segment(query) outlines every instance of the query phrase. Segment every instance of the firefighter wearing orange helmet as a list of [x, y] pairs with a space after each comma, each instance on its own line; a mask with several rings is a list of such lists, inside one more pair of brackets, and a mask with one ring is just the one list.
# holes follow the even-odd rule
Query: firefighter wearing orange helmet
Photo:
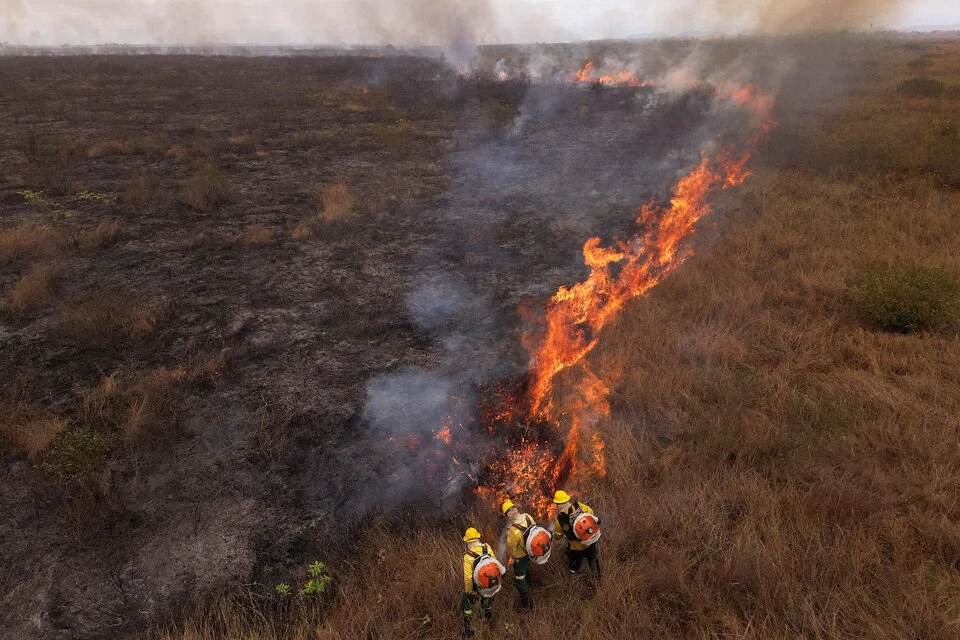
[[567, 538], [568, 544], [567, 552], [568, 570], [573, 574], [578, 573], [585, 558], [592, 573], [597, 580], [602, 576], [597, 552], [596, 543], [600, 536], [600, 520], [589, 506], [581, 502], [575, 501], [564, 490], [557, 490], [554, 501], [558, 508], [553, 535], [555, 539]]
[[537, 524], [533, 517], [523, 512], [509, 499], [502, 504], [501, 510], [507, 521], [507, 546], [512, 555], [514, 572], [514, 583], [520, 597], [520, 609], [533, 610], [533, 602], [530, 590], [530, 569], [531, 559], [534, 563], [541, 564], [549, 557], [551, 546], [551, 538], [548, 532]]
[[463, 561], [464, 594], [462, 600], [463, 626], [462, 637], [473, 637], [472, 627], [473, 609], [479, 599], [481, 618], [485, 621], [490, 620], [492, 616], [493, 597], [501, 588], [503, 576], [506, 570], [499, 562], [490, 546], [481, 542], [479, 530], [471, 526], [464, 534], [465, 551]]

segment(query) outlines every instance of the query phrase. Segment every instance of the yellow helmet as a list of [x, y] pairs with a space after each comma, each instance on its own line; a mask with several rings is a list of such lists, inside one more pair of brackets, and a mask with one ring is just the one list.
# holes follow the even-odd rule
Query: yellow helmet
[[559, 490], [555, 492], [554, 501], [555, 504], [562, 504], [570, 501], [571, 497], [563, 490]]
[[512, 501], [508, 499], [508, 500], [504, 501], [501, 508], [503, 514], [505, 515], [509, 509], [513, 508], [516, 506], [515, 505]]
[[474, 527], [469, 527], [465, 532], [463, 538], [463, 542], [468, 542], [472, 541], [479, 540], [481, 536], [480, 532]]

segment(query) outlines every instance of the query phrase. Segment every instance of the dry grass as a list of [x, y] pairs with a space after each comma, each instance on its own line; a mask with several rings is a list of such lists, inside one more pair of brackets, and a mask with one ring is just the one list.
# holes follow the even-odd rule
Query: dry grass
[[111, 219], [100, 221], [95, 228], [86, 231], [79, 234], [76, 244], [80, 250], [92, 251], [115, 242], [121, 237], [122, 231], [122, 227], [118, 220]]
[[256, 151], [261, 141], [259, 136], [255, 134], [242, 134], [228, 137], [227, 142], [230, 147], [242, 152], [252, 153]]
[[114, 290], [106, 290], [92, 295], [69, 307], [63, 312], [59, 322], [62, 333], [70, 338], [80, 340], [99, 340], [106, 341], [117, 337], [142, 338], [152, 334], [160, 317], [159, 311], [129, 294]]
[[178, 372], [168, 369], [161, 368], [135, 374], [116, 373], [105, 378], [100, 385], [84, 393], [83, 402], [83, 414], [86, 423], [102, 423], [116, 430], [125, 442], [131, 443], [140, 439], [149, 431], [158, 429], [171, 419], [175, 386], [178, 381]]
[[367, 125], [367, 133], [382, 146], [392, 153], [399, 154], [407, 150], [411, 141], [413, 140], [416, 130], [412, 124], [407, 121], [401, 120], [391, 124], [377, 123]]
[[159, 182], [153, 173], [147, 166], [140, 169], [136, 175], [131, 180], [124, 192], [123, 197], [123, 201], [139, 209], [150, 203], [154, 198], [159, 188]]
[[296, 241], [302, 241], [311, 239], [314, 235], [314, 230], [310, 223], [306, 221], [299, 221], [290, 232], [290, 238]]
[[197, 169], [194, 174], [181, 184], [179, 197], [180, 201], [193, 209], [206, 212], [216, 209], [223, 205], [232, 201], [233, 197], [233, 188], [215, 165], [211, 164], [206, 164]]
[[14, 455], [24, 455], [33, 460], [37, 459], [49, 446], [56, 436], [65, 430], [68, 422], [60, 417], [39, 411], [22, 397], [9, 394], [10, 389], [4, 389], [4, 397], [0, 398], [0, 450], [5, 450]]
[[68, 240], [63, 233], [47, 225], [40, 225], [29, 223], [23, 223], [15, 227], [0, 230], [0, 265], [23, 259], [50, 257], [61, 251], [67, 246]]
[[318, 186], [311, 189], [308, 195], [310, 204], [317, 212], [316, 217], [323, 222], [348, 222], [354, 220], [357, 214], [357, 199], [355, 193], [343, 180], [328, 185]]
[[296, 149], [320, 147], [331, 143], [336, 140], [336, 134], [330, 131], [318, 130], [311, 130], [292, 133], [287, 138], [285, 142], [285, 146], [290, 149]]
[[[523, 617], [512, 609], [518, 598], [509, 585], [497, 596], [494, 623], [480, 637], [567, 638], [725, 638], [792, 640], [799, 638], [957, 638], [960, 628], [960, 332], [902, 335], [870, 330], [857, 317], [847, 284], [863, 263], [899, 259], [960, 275], [960, 228], [956, 223], [960, 194], [947, 179], [960, 157], [945, 154], [944, 172], [931, 170], [931, 160], [954, 143], [954, 131], [936, 127], [955, 116], [957, 105], [946, 101], [926, 106], [921, 118], [913, 106], [896, 104], [897, 77], [871, 88], [825, 122], [795, 132], [804, 147], [782, 146], [793, 159], [776, 170], [760, 171], [720, 205], [728, 214], [722, 236], [644, 298], [632, 302], [604, 332], [591, 358], [598, 369], [623, 371], [612, 389], [613, 416], [599, 425], [606, 441], [607, 473], [581, 492], [610, 525], [600, 545], [605, 580], [593, 591], [586, 580], [565, 575], [559, 557], [534, 575], [538, 611]], [[162, 640], [320, 638], [454, 638], [459, 630], [459, 533], [467, 523], [478, 523], [488, 540], [500, 534], [498, 514], [491, 508], [439, 524], [422, 523], [398, 537], [395, 522], [367, 521], [357, 547], [367, 552], [333, 566], [337, 597], [322, 609], [276, 607], [241, 594], [199, 609], [154, 636]], [[413, 564], [398, 548], [417, 550]], [[902, 140], [933, 141], [929, 149]]]
[[274, 243], [274, 233], [262, 224], [256, 224], [241, 233], [234, 238], [234, 244], [238, 246], [262, 246]]
[[36, 310], [48, 305], [54, 296], [57, 284], [63, 273], [63, 266], [57, 263], [44, 262], [32, 265], [13, 286], [6, 306], [11, 311], [18, 313]]
[[148, 136], [126, 137], [116, 138], [91, 145], [86, 154], [88, 158], [101, 158], [113, 156], [148, 155], [159, 154], [169, 146], [169, 142], [164, 135], [146, 135]]

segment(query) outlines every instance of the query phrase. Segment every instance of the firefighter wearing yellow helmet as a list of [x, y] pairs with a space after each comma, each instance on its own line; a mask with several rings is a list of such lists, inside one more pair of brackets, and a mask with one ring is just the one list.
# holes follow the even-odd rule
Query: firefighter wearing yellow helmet
[[601, 572], [596, 543], [600, 536], [600, 520], [589, 506], [579, 501], [575, 501], [563, 489], [555, 493], [554, 502], [557, 506], [558, 512], [555, 522], [553, 535], [555, 539], [566, 538], [568, 542], [567, 555], [569, 573], [575, 574], [579, 572], [583, 560], [586, 559], [592, 573], [598, 581], [601, 576]]
[[479, 530], [471, 526], [464, 534], [465, 551], [463, 561], [464, 594], [462, 600], [463, 626], [462, 637], [473, 637], [472, 627], [473, 609], [479, 599], [481, 618], [485, 621], [490, 620], [492, 615], [493, 596], [501, 589], [503, 575], [506, 570], [498, 561], [490, 546], [481, 542]]
[[520, 597], [520, 609], [533, 610], [533, 602], [530, 590], [530, 567], [531, 561], [537, 564], [542, 564], [549, 558], [551, 547], [551, 538], [549, 533], [537, 524], [533, 517], [523, 512], [509, 499], [502, 504], [501, 510], [507, 521], [507, 546], [512, 555], [514, 572], [514, 583]]

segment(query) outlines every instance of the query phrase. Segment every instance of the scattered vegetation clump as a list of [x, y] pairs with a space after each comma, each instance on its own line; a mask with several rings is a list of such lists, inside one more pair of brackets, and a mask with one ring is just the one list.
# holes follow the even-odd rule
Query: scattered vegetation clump
[[26, 222], [14, 227], [0, 230], [0, 266], [20, 259], [48, 257], [60, 251], [66, 246], [67, 240], [64, 234], [47, 225], [39, 225]]
[[939, 329], [954, 320], [957, 310], [958, 285], [955, 279], [945, 271], [912, 264], [878, 262], [865, 267], [851, 283], [851, 290], [857, 309], [869, 322], [885, 331], [905, 334]]
[[105, 290], [90, 296], [66, 309], [61, 318], [60, 323], [61, 330], [67, 337], [80, 340], [100, 339], [105, 340], [119, 337], [134, 338], [143, 338], [153, 333], [159, 318], [158, 310], [146, 304], [130, 294], [115, 290]]
[[89, 423], [99, 423], [118, 431], [125, 442], [133, 442], [141, 438], [145, 433], [158, 427], [172, 414], [174, 387], [179, 380], [180, 372], [164, 368], [160, 368], [137, 374], [115, 373], [105, 378], [100, 385], [86, 392], [83, 399], [84, 418]]
[[93, 159], [114, 156], [147, 155], [157, 154], [166, 149], [169, 143], [164, 135], [145, 135], [144, 136], [122, 137], [95, 143], [88, 148], [87, 157]]
[[268, 228], [261, 224], [256, 224], [239, 234], [234, 240], [234, 245], [245, 246], [260, 246], [272, 244], [274, 240], [273, 233]]
[[237, 150], [251, 153], [257, 150], [257, 148], [260, 143], [260, 138], [254, 134], [242, 134], [228, 137], [227, 141], [230, 146]]
[[143, 167], [138, 172], [131, 180], [127, 186], [122, 197], [123, 201], [139, 209], [142, 208], [153, 200], [159, 188], [159, 182], [151, 170], [147, 167]]
[[930, 78], [918, 77], [914, 77], [902, 81], [898, 86], [898, 92], [908, 97], [939, 97], [945, 92], [946, 86], [942, 81]]
[[35, 310], [47, 306], [53, 298], [57, 283], [63, 274], [63, 266], [57, 263], [45, 262], [32, 265], [12, 287], [7, 305], [8, 310], [18, 313]]
[[194, 174], [181, 184], [180, 193], [180, 201], [195, 210], [204, 212], [211, 211], [233, 200], [233, 188], [215, 164], [205, 164], [197, 169]]
[[345, 181], [341, 180], [332, 184], [316, 187], [310, 190], [309, 198], [312, 205], [318, 209], [317, 215], [323, 222], [344, 222], [353, 220], [356, 216], [357, 199], [355, 194]]
[[30, 403], [15, 382], [9, 386], [0, 390], [0, 451], [6, 451], [14, 455], [25, 455], [35, 460], [48, 446], [53, 439], [66, 428], [68, 422], [59, 416], [40, 411]]
[[116, 242], [120, 237], [122, 233], [122, 227], [118, 220], [112, 219], [107, 219], [98, 223], [96, 227], [81, 233], [77, 236], [76, 245], [78, 249], [83, 250], [91, 251]]
[[101, 468], [111, 449], [111, 439], [106, 435], [93, 428], [86, 426], [79, 426], [63, 432], [54, 440], [48, 450], [43, 466], [50, 473], [63, 479], [78, 479]]

